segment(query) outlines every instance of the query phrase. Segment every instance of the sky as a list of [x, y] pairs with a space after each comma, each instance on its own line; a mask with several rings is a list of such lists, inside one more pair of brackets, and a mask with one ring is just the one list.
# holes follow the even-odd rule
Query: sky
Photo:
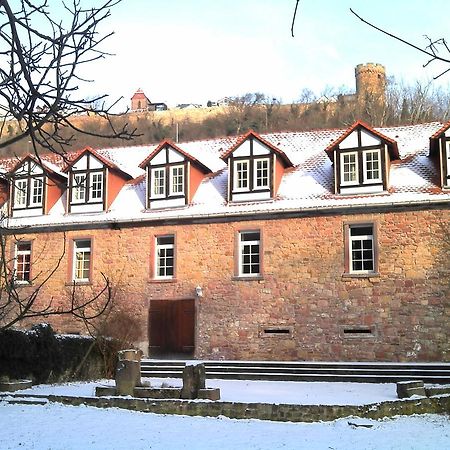
[[[300, 0], [292, 38], [291, 25], [296, 0], [124, 0], [116, 6], [102, 28], [104, 32], [114, 31], [114, 35], [105, 42], [103, 49], [115, 55], [90, 65], [85, 75], [94, 80], [90, 85], [81, 87], [81, 92], [91, 95], [106, 93], [112, 98], [125, 97], [120, 106], [125, 108], [134, 92], [141, 87], [152, 102], [164, 102], [171, 106], [181, 103], [203, 103], [229, 96], [237, 96], [249, 92], [260, 92], [286, 103], [298, 100], [303, 89], [307, 87], [319, 95], [330, 87], [354, 91], [354, 69], [357, 64], [371, 62], [385, 65], [387, 74], [406, 84], [414, 84], [416, 80], [427, 82], [443, 70], [436, 62], [425, 69], [421, 66], [428, 61], [426, 56], [368, 27], [351, 14], [350, 8], [371, 22], [423, 47], [427, 44], [424, 34], [433, 38], [449, 37], [447, 13], [450, 9], [449, 0], [433, 0], [431, 9], [429, 0], [380, 0], [373, 2], [358, 0]], [[447, 88], [450, 84], [450, 73], [435, 82]]]

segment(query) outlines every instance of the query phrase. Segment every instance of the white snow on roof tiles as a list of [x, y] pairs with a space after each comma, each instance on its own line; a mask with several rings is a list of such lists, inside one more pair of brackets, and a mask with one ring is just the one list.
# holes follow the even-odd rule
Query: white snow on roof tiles
[[[389, 191], [385, 193], [348, 196], [333, 194], [334, 173], [332, 164], [325, 151], [326, 147], [342, 135], [346, 130], [324, 130], [303, 132], [263, 134], [262, 137], [284, 152], [296, 167], [287, 169], [282, 179], [276, 198], [271, 200], [236, 203], [227, 203], [228, 167], [219, 157], [237, 142], [237, 137], [206, 140], [176, 144], [183, 150], [215, 172], [204, 179], [194, 196], [192, 204], [182, 207], [145, 211], [145, 179], [136, 180], [125, 185], [107, 212], [91, 214], [65, 214], [59, 201], [47, 216], [16, 219], [10, 219], [11, 226], [153, 220], [219, 216], [233, 216], [243, 214], [255, 214], [282, 211], [306, 211], [358, 206], [403, 204], [413, 202], [450, 201], [450, 192], [442, 191], [438, 186], [438, 170], [433, 160], [428, 155], [430, 136], [441, 127], [441, 123], [436, 122], [427, 124], [375, 129], [381, 133], [397, 141], [401, 160], [391, 164]], [[158, 146], [154, 145], [103, 149], [97, 150], [102, 156], [109, 159], [124, 171], [135, 177], [142, 176], [145, 172], [137, 166]]]

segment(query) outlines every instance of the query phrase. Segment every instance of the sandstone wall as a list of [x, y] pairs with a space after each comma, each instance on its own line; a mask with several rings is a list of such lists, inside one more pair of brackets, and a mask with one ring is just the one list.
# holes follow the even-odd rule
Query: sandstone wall
[[[146, 350], [148, 343], [148, 310], [152, 299], [173, 299], [194, 298], [196, 286], [202, 286], [203, 296], [197, 299], [196, 320], [197, 327], [196, 358], [313, 360], [450, 361], [450, 215], [448, 209], [428, 211], [417, 211], [248, 221], [227, 223], [206, 223], [84, 231], [70, 231], [66, 233], [66, 253], [60, 266], [43, 290], [42, 299], [52, 297], [56, 304], [66, 302], [71, 292], [69, 243], [73, 238], [93, 238], [93, 284], [77, 288], [77, 295], [85, 295], [102, 285], [100, 271], [111, 279], [115, 290], [116, 307], [131, 313], [140, 324], [138, 344]], [[364, 221], [377, 223], [378, 235], [379, 276], [344, 277], [344, 225], [345, 221]], [[262, 233], [263, 273], [259, 280], [238, 280], [233, 274], [237, 231], [258, 228]], [[33, 239], [33, 275], [45, 276], [63, 251], [64, 235], [61, 231], [46, 234], [24, 235], [24, 239]], [[152, 275], [154, 235], [176, 234], [176, 280], [154, 281]], [[48, 318], [57, 331], [83, 331], [83, 326], [64, 317]], [[270, 333], [264, 330], [283, 330]]]

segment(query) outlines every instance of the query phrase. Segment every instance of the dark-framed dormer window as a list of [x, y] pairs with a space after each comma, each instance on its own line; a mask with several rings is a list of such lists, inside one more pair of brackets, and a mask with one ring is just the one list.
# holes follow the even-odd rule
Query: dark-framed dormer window
[[107, 168], [102, 161], [88, 151], [86, 151], [70, 166], [69, 173], [69, 197], [68, 211], [72, 213], [95, 212], [103, 211], [106, 207], [106, 198]]
[[20, 165], [12, 174], [12, 179], [11, 184], [12, 188], [11, 195], [11, 204], [13, 216], [18, 214], [22, 215], [26, 214], [30, 214], [34, 215], [43, 213], [45, 192], [46, 177], [42, 167], [29, 158]]
[[189, 204], [206, 174], [211, 173], [210, 169], [198, 160], [169, 140], [163, 140], [139, 166], [146, 171], [146, 209], [161, 209], [177, 207], [183, 207]]
[[150, 169], [150, 199], [160, 199], [169, 198], [184, 197], [185, 191], [185, 164], [177, 164], [175, 165], [169, 165], [162, 167], [158, 167]]
[[227, 199], [231, 202], [240, 202], [269, 200], [274, 198], [277, 194], [285, 169], [294, 166], [284, 152], [263, 138], [253, 131], [249, 131], [233, 146], [220, 157], [227, 163], [229, 178]]
[[335, 194], [361, 194], [380, 193], [388, 190], [390, 162], [399, 158], [397, 143], [393, 140], [360, 121], [354, 124], [335, 141], [325, 149], [334, 166], [335, 184]]

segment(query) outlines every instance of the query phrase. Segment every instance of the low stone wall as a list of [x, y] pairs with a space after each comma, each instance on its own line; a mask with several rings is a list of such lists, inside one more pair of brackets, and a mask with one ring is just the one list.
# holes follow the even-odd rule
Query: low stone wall
[[430, 413], [439, 414], [450, 413], [450, 395], [445, 395], [428, 398], [424, 397], [405, 400], [393, 401], [359, 406], [307, 405], [220, 402], [180, 400], [163, 400], [111, 397], [107, 398], [31, 395], [9, 394], [9, 397], [28, 398], [32, 399], [45, 398], [50, 401], [75, 406], [84, 405], [103, 408], [115, 407], [130, 410], [160, 414], [169, 414], [195, 416], [208, 416], [213, 417], [224, 416], [237, 419], [255, 419], [277, 421], [306, 422], [329, 421], [341, 418], [353, 416], [364, 418], [377, 419], [399, 415], [425, 414]]

